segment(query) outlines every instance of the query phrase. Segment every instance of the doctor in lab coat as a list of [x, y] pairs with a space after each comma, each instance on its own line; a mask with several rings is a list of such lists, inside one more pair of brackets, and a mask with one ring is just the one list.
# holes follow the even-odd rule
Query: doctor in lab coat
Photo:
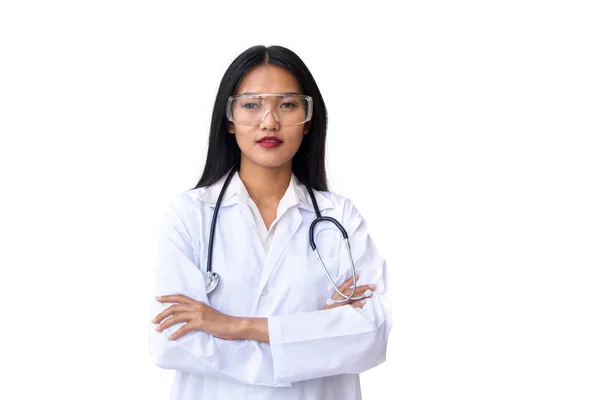
[[[254, 46], [238, 56], [223, 78], [216, 101], [204, 175], [196, 187], [173, 197], [160, 223], [158, 231], [158, 258], [151, 310], [150, 355], [157, 366], [176, 371], [170, 399], [186, 400], [213, 399], [337, 399], [352, 400], [361, 399], [359, 374], [384, 362], [391, 323], [391, 309], [386, 294], [388, 284], [386, 263], [369, 235], [365, 220], [350, 200], [325, 190], [324, 151], [326, 119], [325, 107], [315, 82], [302, 61], [290, 50], [277, 46]], [[327, 298], [340, 299], [309, 245], [309, 228], [316, 215], [306, 186], [303, 182], [310, 182], [322, 215], [336, 218], [347, 230], [358, 279], [355, 298], [370, 289], [374, 293], [366, 300], [327, 305]], [[225, 119], [225, 98], [245, 93], [298, 93], [312, 96], [314, 103], [313, 119], [302, 125], [281, 125], [276, 118], [277, 111], [267, 112], [257, 126], [240, 126]], [[315, 240], [322, 258], [337, 288], [347, 294], [352, 290], [351, 267], [344, 241], [338, 229], [330, 221], [316, 224]], [[206, 294], [206, 263], [210, 226], [216, 203], [227, 173], [232, 167], [236, 171], [223, 197], [217, 219], [212, 259], [213, 271], [220, 275], [219, 285], [210, 295]], [[264, 147], [258, 142], [265, 137], [275, 137], [281, 143], [275, 147]]]

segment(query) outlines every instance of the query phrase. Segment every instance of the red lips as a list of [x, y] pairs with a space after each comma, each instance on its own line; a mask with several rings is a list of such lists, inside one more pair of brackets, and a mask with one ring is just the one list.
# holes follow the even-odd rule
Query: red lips
[[258, 143], [262, 143], [266, 141], [275, 141], [279, 143], [283, 143], [281, 142], [283, 141], [278, 138], [273, 136], [266, 136], [262, 138], [258, 141]]

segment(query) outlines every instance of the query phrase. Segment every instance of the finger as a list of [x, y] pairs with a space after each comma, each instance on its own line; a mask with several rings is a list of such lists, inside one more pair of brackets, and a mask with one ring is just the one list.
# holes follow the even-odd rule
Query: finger
[[[349, 279], [344, 282], [337, 288], [339, 292], [345, 293], [344, 292], [345, 290], [350, 288], [352, 286], [353, 282], [352, 275]], [[332, 299], [337, 300], [341, 300], [342, 298], [337, 291], [335, 291], [333, 297], [332, 295]], [[359, 276], [360, 275], [356, 274], [356, 280], [358, 280]]]
[[[356, 287], [356, 291], [351, 288], [346, 289], [343, 293], [345, 297], [341, 296], [339, 293], [335, 292], [331, 299], [338, 300], [342, 300], [351, 302], [356, 300], [349, 299], [348, 297], [356, 298], [361, 296], [369, 290], [373, 290], [371, 288], [372, 285], [362, 285]], [[373, 293], [369, 293], [368, 296], [372, 294]]]
[[[353, 294], [353, 289], [346, 289], [343, 293], [346, 297], [350, 297], [352, 295], [353, 298], [360, 297], [370, 289], [369, 285], [362, 285], [357, 287]], [[332, 298], [332, 299], [337, 300], [335, 299], [343, 300], [346, 302], [351, 302], [357, 300], [347, 299], [349, 298], [344, 298], [339, 294], [336, 292]]]
[[181, 327], [175, 332], [168, 337], [169, 340], [174, 340], [179, 338], [191, 330], [192, 330], [189, 323], [187, 323]]
[[[368, 297], [372, 295], [375, 285], [360, 285], [362, 286], [357, 286], [356, 290], [354, 292], [353, 297], [359, 297], [363, 295], [364, 293]], [[352, 288], [348, 289], [343, 293], [347, 296], [350, 296], [352, 293]]]
[[188, 322], [192, 320], [194, 316], [190, 313], [181, 313], [169, 318], [159, 326], [156, 329], [157, 332], [161, 332], [166, 329], [178, 323], [183, 322]]
[[363, 307], [366, 303], [366, 298], [365, 300], [357, 301], [349, 305], [352, 307], [355, 308], [363, 308]]
[[326, 304], [324, 308], [325, 309], [329, 309], [336, 308], [347, 304], [349, 303], [343, 302], [339, 302], [337, 303]]
[[183, 304], [175, 304], [170, 306], [158, 315], [151, 321], [154, 323], [159, 323], [164, 319], [169, 316], [178, 313], [187, 311], [191, 311], [190, 306], [191, 305]]
[[155, 299], [162, 303], [175, 303], [190, 304], [194, 304], [196, 301], [184, 295], [179, 294], [177, 295], [173, 295], [159, 296]]
[[167, 308], [157, 315], [152, 321], [154, 323], [160, 323], [162, 320], [176, 312], [175, 307], [179, 306], [177, 305], [172, 305]]
[[[372, 296], [375, 285], [371, 284], [369, 285], [365, 285], [357, 286], [356, 290], [352, 294], [352, 289], [346, 289], [343, 295], [350, 297], [351, 294], [353, 298], [364, 296], [368, 298]], [[349, 304], [353, 304], [361, 300], [345, 299], [343, 300], [345, 301], [326, 305], [325, 309], [333, 308]], [[331, 298], [333, 300], [342, 300], [343, 298], [336, 291]]]
[[330, 304], [328, 304], [323, 308], [325, 309], [329, 309], [339, 307], [346, 305], [349, 305], [356, 308], [362, 308], [366, 303], [367, 298], [362, 300], [347, 300], [346, 302], [342, 302]]
[[[337, 288], [341, 291], [346, 289], [352, 287], [352, 286], [354, 282], [352, 275]], [[358, 282], [359, 277], [358, 273], [357, 275], [356, 273], [356, 279]]]

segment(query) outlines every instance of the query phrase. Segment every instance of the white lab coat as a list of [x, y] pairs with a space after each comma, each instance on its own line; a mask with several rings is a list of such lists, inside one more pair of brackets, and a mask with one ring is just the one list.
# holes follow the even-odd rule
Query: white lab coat
[[[158, 239], [158, 259], [153, 296], [183, 294], [231, 316], [268, 318], [270, 344], [247, 340], [221, 340], [201, 331], [193, 331], [173, 341], [166, 338], [184, 324], [180, 322], [158, 334], [155, 330], [156, 324], [150, 324], [150, 355], [158, 367], [176, 370], [170, 399], [180, 400], [219, 399], [301, 399], [305, 400], [336, 399], [352, 400], [361, 399], [359, 374], [385, 361], [387, 340], [391, 327], [391, 308], [385, 295], [388, 285], [386, 264], [368, 233], [366, 223], [350, 200], [330, 192], [313, 191], [322, 214], [336, 218], [345, 228], [349, 236], [356, 271], [360, 276], [359, 284], [376, 284], [374, 294], [361, 310], [346, 306], [323, 310], [334, 290], [309, 245], [309, 227], [316, 216], [307, 189], [293, 176], [285, 196], [288, 208], [278, 216], [272, 241], [266, 255], [246, 199], [234, 188], [242, 182], [236, 172], [224, 196], [219, 210], [213, 249], [213, 270], [221, 276], [219, 286], [208, 298], [205, 291], [206, 263], [210, 226], [215, 205], [226, 176], [209, 187], [187, 190], [173, 198], [160, 224]], [[345, 244], [337, 228], [330, 221], [316, 224], [315, 235], [318, 249], [337, 286], [352, 275]], [[170, 305], [158, 302], [153, 297], [150, 320]]]

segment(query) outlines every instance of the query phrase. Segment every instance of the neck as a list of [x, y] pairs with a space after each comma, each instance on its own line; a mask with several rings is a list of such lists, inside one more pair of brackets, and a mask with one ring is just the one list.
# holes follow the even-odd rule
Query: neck
[[278, 203], [284, 195], [290, 183], [292, 173], [291, 162], [278, 168], [267, 168], [255, 165], [245, 163], [241, 163], [239, 173], [240, 178], [245, 186], [248, 193], [252, 199], [256, 204]]

